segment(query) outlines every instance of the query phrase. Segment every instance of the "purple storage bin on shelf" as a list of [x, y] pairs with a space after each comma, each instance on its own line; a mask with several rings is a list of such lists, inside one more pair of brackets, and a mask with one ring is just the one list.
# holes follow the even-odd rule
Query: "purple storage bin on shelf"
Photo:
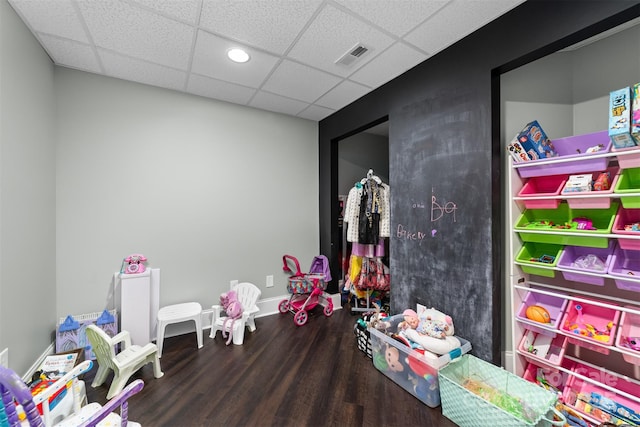
[[635, 168], [640, 167], [640, 147], [634, 147], [619, 149], [612, 147], [611, 152], [618, 154], [617, 158], [620, 169], [624, 169]]
[[[614, 193], [614, 188], [619, 178], [619, 167], [610, 167], [606, 169], [592, 173], [592, 180], [596, 181], [600, 173], [605, 171], [609, 173], [609, 188], [606, 190], [601, 190], [582, 193], [568, 192], [563, 188], [561, 193], [563, 196], [580, 195], [592, 195], [597, 194], [602, 195]], [[588, 209], [609, 209], [611, 202], [611, 197], [589, 198], [573, 198], [567, 197], [567, 202], [571, 208], [577, 209], [581, 208]]]
[[[558, 195], [564, 186], [568, 176], [566, 175], [555, 175], [551, 176], [535, 177], [528, 179], [518, 194], [519, 197], [542, 196], [554, 196]], [[543, 199], [539, 200], [525, 199], [524, 202], [526, 208], [531, 209], [553, 209], [557, 208], [560, 202], [560, 199]]]
[[[529, 291], [525, 297], [516, 315], [517, 319], [522, 322], [527, 324], [527, 329], [548, 335], [554, 333], [548, 329], [557, 329], [567, 303], [567, 299], [562, 296], [548, 295]], [[545, 324], [527, 318], [526, 313], [527, 308], [532, 305], [539, 305], [546, 309], [549, 314], [550, 322]]]
[[632, 281], [627, 279], [634, 278], [640, 280], [640, 251], [623, 249], [619, 244], [614, 250], [608, 272], [609, 275], [613, 277], [616, 285], [620, 289], [640, 292], [640, 281]]
[[[608, 153], [611, 149], [611, 143], [607, 130], [593, 133], [551, 140], [559, 156], [553, 159], [572, 159], [575, 161], [567, 162], [550, 162], [546, 164], [536, 164], [549, 161], [548, 159], [538, 160], [518, 164], [523, 166], [517, 168], [519, 175], [523, 178], [528, 178], [538, 176], [543, 176], [567, 174], [574, 174], [586, 172], [591, 172], [595, 170], [605, 170], [608, 165], [608, 159], [605, 157], [598, 157], [594, 158], [594, 154]], [[604, 147], [596, 153], [587, 153], [588, 149], [600, 145]]]
[[[640, 250], [640, 239], [626, 239], [621, 236], [635, 236], [640, 237], [640, 209], [625, 209], [624, 207], [620, 207], [614, 221], [611, 232], [620, 235], [618, 242], [619, 246], [623, 249], [636, 250]], [[633, 224], [637, 224], [637, 230], [628, 230], [624, 228]]]
[[[566, 271], [562, 271], [563, 277], [567, 280], [580, 282], [600, 286], [604, 285], [604, 279], [601, 275], [606, 274], [612, 261], [615, 245], [615, 241], [610, 241], [608, 248], [597, 248], [573, 246], [565, 246], [561, 253], [557, 266], [566, 269], [571, 269], [571, 272]], [[603, 264], [603, 269], [599, 269], [594, 267], [582, 267], [573, 263], [580, 258], [589, 255], [595, 255]], [[598, 274], [595, 276], [584, 274], [584, 272]]]

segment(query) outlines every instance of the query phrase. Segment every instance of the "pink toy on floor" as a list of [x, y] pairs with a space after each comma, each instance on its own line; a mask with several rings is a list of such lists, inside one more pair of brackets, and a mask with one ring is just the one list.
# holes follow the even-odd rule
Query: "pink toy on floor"
[[233, 327], [236, 320], [241, 318], [243, 314], [243, 308], [240, 302], [237, 298], [236, 290], [231, 290], [220, 295], [220, 303], [227, 316], [223, 324], [222, 332], [223, 338], [226, 337], [226, 332], [228, 327], [229, 334], [226, 343], [228, 346], [232, 340], [233, 332]]

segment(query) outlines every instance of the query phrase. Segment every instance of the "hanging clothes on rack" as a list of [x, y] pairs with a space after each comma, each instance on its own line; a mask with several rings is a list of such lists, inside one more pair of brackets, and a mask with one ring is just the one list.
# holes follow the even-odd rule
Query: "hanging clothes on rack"
[[352, 244], [352, 251], [350, 256], [348, 272], [345, 282], [345, 289], [355, 296], [356, 301], [365, 303], [352, 308], [353, 311], [368, 311], [373, 307], [371, 302], [380, 302], [388, 296], [390, 284], [388, 267], [381, 261], [385, 254], [385, 238], [390, 237], [390, 221], [389, 202], [390, 188], [378, 177], [373, 174], [373, 170], [369, 170], [366, 177], [356, 183], [349, 193], [345, 207], [345, 213], [343, 221], [347, 224], [346, 235], [346, 240]]

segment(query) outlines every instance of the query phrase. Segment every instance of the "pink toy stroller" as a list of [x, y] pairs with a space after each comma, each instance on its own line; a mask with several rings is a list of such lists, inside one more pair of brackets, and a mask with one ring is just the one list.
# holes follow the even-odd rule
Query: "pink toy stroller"
[[[283, 255], [283, 270], [288, 273], [292, 273], [287, 286], [287, 290], [291, 295], [289, 299], [282, 300], [278, 306], [280, 313], [290, 312], [294, 314], [294, 323], [299, 326], [304, 325], [308, 319], [308, 311], [313, 309], [319, 304], [324, 307], [323, 311], [324, 315], [328, 317], [332, 315], [333, 311], [333, 303], [330, 295], [325, 292], [326, 284], [331, 278], [328, 260], [325, 256], [321, 255], [314, 257], [309, 273], [302, 273], [297, 259], [290, 255]], [[293, 262], [296, 268], [294, 273], [288, 265], [289, 260]]]

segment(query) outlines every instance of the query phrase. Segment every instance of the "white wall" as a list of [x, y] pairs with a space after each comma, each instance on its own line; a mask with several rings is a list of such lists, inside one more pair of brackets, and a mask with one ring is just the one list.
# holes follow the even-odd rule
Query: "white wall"
[[53, 66], [48, 57], [6, 1], [0, 1], [0, 351], [9, 348], [9, 366], [20, 373], [24, 373], [51, 342], [56, 313], [55, 248], [55, 166]]
[[[57, 67], [55, 71], [57, 125], [57, 313], [61, 316], [103, 310], [107, 305], [112, 273], [120, 269], [122, 258], [130, 253], [144, 253], [149, 259], [149, 265], [161, 269], [160, 305], [196, 300], [206, 307], [218, 302], [219, 294], [228, 289], [230, 280], [252, 281], [262, 288], [262, 298], [286, 294], [286, 276], [282, 271], [282, 254], [297, 256], [303, 268], [308, 268], [319, 247], [318, 226], [318, 150], [317, 123], [310, 121]], [[265, 275], [275, 275], [275, 287], [265, 288]]]

